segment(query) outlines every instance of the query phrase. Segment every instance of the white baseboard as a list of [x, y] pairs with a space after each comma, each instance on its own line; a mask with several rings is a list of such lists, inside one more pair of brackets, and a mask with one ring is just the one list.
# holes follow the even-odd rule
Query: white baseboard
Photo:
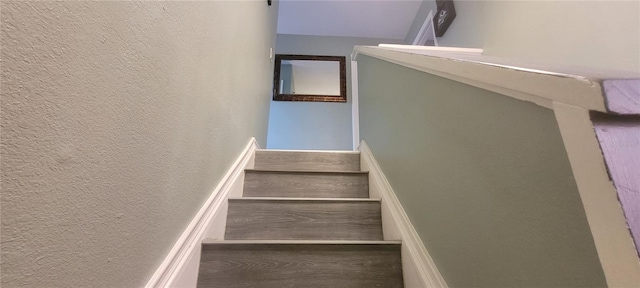
[[201, 242], [204, 238], [223, 239], [226, 219], [227, 201], [228, 197], [241, 197], [244, 178], [244, 170], [254, 168], [254, 151], [260, 148], [253, 137], [229, 170], [221, 180], [205, 203], [184, 231], [169, 253], [145, 286], [149, 288], [172, 287], [196, 287], [201, 248]]
[[402, 260], [404, 281], [405, 287], [413, 288], [424, 287], [444, 288], [448, 287], [446, 283], [429, 254], [419, 236], [410, 221], [390, 184], [386, 178], [365, 141], [360, 142], [359, 150], [361, 153], [361, 169], [364, 171], [369, 171], [369, 180], [370, 198], [382, 198], [382, 215], [384, 240], [402, 240]]

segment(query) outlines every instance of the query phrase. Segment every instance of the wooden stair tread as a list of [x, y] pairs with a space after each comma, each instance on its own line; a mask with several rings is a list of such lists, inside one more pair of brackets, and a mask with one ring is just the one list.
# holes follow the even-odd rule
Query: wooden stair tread
[[202, 246], [202, 252], [198, 287], [252, 288], [299, 287], [365, 288], [374, 287], [397, 288], [403, 287], [402, 268], [400, 253], [401, 245], [396, 241], [291, 241], [287, 242], [243, 241], [226, 241], [208, 242]]
[[255, 161], [254, 168], [260, 170], [283, 170], [326, 171], [360, 171], [360, 156], [359, 152], [347, 151], [337, 151], [333, 152], [319, 151], [290, 151], [268, 150], [257, 150], [255, 154]]
[[381, 199], [377, 198], [325, 198], [291, 197], [244, 197], [234, 198], [232, 197], [227, 200], [232, 201], [298, 201], [321, 202], [328, 202], [326, 201], [333, 202], [381, 202]]
[[243, 197], [228, 198], [225, 240], [205, 239], [202, 244], [197, 287], [249, 288], [302, 287], [363, 288], [376, 287], [397, 288], [404, 287], [401, 256], [401, 241], [384, 241], [381, 214], [381, 199], [369, 199], [369, 172], [360, 170], [360, 153], [356, 151], [302, 151], [258, 150], [255, 154], [254, 169], [245, 169]]
[[283, 171], [261, 170], [245, 170], [244, 187], [243, 196], [266, 197], [272, 196], [293, 197], [348, 197], [365, 198], [369, 197], [369, 193], [368, 172], [356, 171]]
[[355, 154], [360, 155], [360, 151], [348, 150], [298, 150], [276, 149], [256, 149], [256, 152], [269, 152], [290, 153], [321, 153], [330, 154], [334, 153], [341, 154]]
[[255, 198], [243, 198], [229, 199], [225, 239], [306, 239], [329, 240], [382, 240], [382, 223], [379, 199], [353, 198]]
[[202, 241], [202, 245], [209, 245], [222, 244], [226, 245], [241, 244], [270, 245], [341, 245], [401, 245], [403, 241], [397, 240], [223, 240], [207, 238]]
[[368, 175], [370, 171], [349, 171], [329, 170], [325, 170], [321, 171], [317, 170], [284, 170], [264, 169], [245, 169], [245, 172], [252, 173], [281, 173], [285, 174], [289, 173], [294, 174], [363, 174]]

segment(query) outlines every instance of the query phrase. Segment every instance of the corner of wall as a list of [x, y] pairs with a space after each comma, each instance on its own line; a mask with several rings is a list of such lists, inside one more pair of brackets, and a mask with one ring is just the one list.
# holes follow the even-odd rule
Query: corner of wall
[[419, 32], [421, 27], [428, 16], [430, 10], [436, 11], [436, 5], [435, 0], [423, 0], [421, 5], [404, 40], [404, 44], [408, 44], [408, 45], [412, 44], [415, 38]]

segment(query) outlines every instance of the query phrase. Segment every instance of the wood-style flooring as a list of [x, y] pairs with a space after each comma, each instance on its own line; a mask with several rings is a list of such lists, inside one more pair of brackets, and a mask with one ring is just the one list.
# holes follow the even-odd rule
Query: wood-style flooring
[[368, 173], [360, 171], [360, 154], [352, 152], [295, 152], [258, 150], [255, 155], [255, 169], [245, 170], [243, 197], [228, 199], [228, 205], [224, 241], [205, 240], [202, 245], [201, 261], [199, 266], [198, 287], [251, 288], [318, 287], [340, 288], [403, 287], [401, 256], [401, 243], [397, 241], [383, 241], [383, 232], [380, 200], [369, 198]]

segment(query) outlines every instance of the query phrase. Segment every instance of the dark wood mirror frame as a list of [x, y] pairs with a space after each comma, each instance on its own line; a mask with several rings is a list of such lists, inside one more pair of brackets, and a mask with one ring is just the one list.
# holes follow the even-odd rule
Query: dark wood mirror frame
[[[346, 91], [346, 57], [342, 56], [327, 56], [305, 55], [298, 55], [276, 54], [275, 57], [273, 91], [273, 101], [294, 101], [317, 102], [347, 102]], [[339, 62], [340, 84], [340, 95], [317, 95], [295, 94], [281, 94], [279, 90], [280, 73], [282, 60], [300, 60], [323, 61], [334, 61]]]

